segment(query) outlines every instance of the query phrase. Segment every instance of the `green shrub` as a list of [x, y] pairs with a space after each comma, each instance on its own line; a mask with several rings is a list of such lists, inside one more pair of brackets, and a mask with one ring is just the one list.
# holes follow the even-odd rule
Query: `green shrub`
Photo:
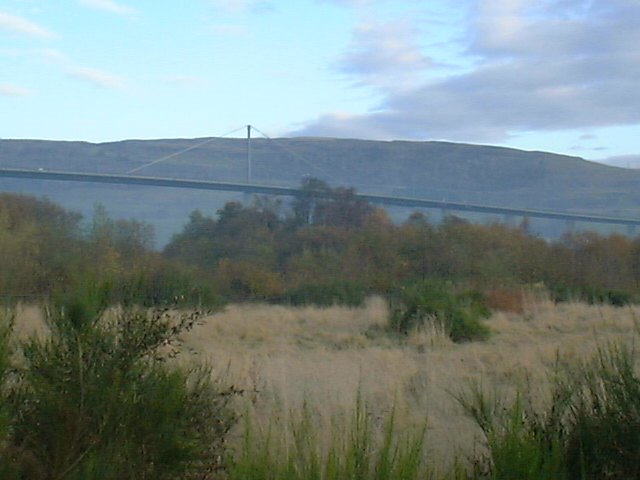
[[305, 284], [292, 289], [287, 290], [283, 295], [273, 300], [277, 303], [286, 303], [292, 305], [315, 305], [320, 306], [343, 305], [357, 307], [362, 305], [368, 293], [365, 287], [358, 283], [342, 280], [336, 280], [331, 282], [315, 284]]
[[599, 304], [610, 305], [620, 307], [634, 303], [634, 298], [630, 293], [618, 290], [602, 289], [594, 287], [574, 287], [558, 286], [551, 290], [553, 300], [557, 303], [571, 301], [583, 301], [592, 304]]
[[545, 416], [536, 414], [530, 407], [526, 408], [521, 396], [518, 396], [514, 402], [508, 405], [499, 397], [487, 395], [477, 384], [468, 392], [457, 397], [459, 402], [483, 432], [487, 454], [481, 454], [472, 461], [472, 479], [510, 480], [560, 480], [567, 479], [566, 459], [564, 448], [562, 430], [559, 426], [558, 419], [552, 415]]
[[230, 480], [305, 480], [309, 479], [326, 480], [418, 480], [432, 478], [432, 469], [424, 461], [424, 444], [426, 428], [418, 428], [412, 432], [399, 433], [395, 425], [393, 412], [389, 415], [381, 428], [377, 428], [371, 412], [359, 398], [350, 418], [336, 418], [327, 443], [324, 439], [328, 434], [314, 421], [313, 414], [305, 404], [300, 413], [293, 419], [289, 429], [271, 427], [265, 432], [256, 428], [247, 414], [243, 445], [230, 468]]
[[174, 350], [171, 345], [177, 334], [194, 324], [197, 314], [170, 315], [167, 311], [149, 311], [133, 308], [105, 310], [100, 290], [95, 290], [90, 296], [65, 298], [47, 310], [47, 319], [51, 332], [46, 338], [36, 337], [20, 343], [21, 359], [13, 367], [16, 372], [4, 404], [9, 412], [10, 434], [3, 444], [12, 453], [2, 460], [3, 467], [13, 469], [13, 475], [1, 478], [75, 479], [157, 479], [204, 478], [223, 466], [220, 459], [224, 457], [224, 439], [234, 420], [229, 403], [233, 392], [222, 388], [212, 380], [210, 369], [202, 367], [183, 368], [167, 361]]
[[181, 268], [177, 266], [166, 264], [150, 270], [134, 271], [118, 280], [112, 294], [112, 303], [119, 303], [127, 305], [136, 305], [148, 307], [169, 306], [205, 308], [219, 308], [225, 303], [222, 297], [214, 292], [212, 288], [199, 280], [197, 272]]
[[78, 298], [88, 296], [93, 297], [102, 306], [117, 304], [127, 306], [139, 306], [152, 308], [165, 307], [177, 307], [214, 308], [221, 307], [225, 301], [203, 282], [199, 282], [195, 272], [187, 271], [169, 264], [161, 264], [148, 269], [142, 268], [135, 268], [130, 271], [99, 275], [94, 272], [87, 270], [76, 272], [68, 283], [53, 290], [53, 299]]
[[491, 314], [481, 293], [474, 291], [459, 293], [454, 293], [452, 287], [442, 282], [425, 280], [401, 288], [391, 296], [390, 328], [396, 331], [405, 334], [414, 329], [419, 328], [427, 322], [438, 321], [444, 325], [453, 341], [459, 342], [486, 338], [489, 334], [489, 329], [481, 323], [482, 319], [487, 317]]
[[11, 424], [11, 413], [8, 407], [7, 398], [11, 365], [11, 350], [10, 339], [13, 323], [13, 315], [11, 311], [7, 310], [0, 310], [0, 478], [15, 478], [16, 472], [9, 463], [3, 460], [11, 455], [11, 451], [9, 439]]
[[620, 345], [612, 345], [600, 349], [593, 359], [577, 366], [567, 367], [556, 376], [550, 400], [542, 409], [524, 408], [526, 396], [521, 394], [509, 405], [494, 398], [489, 399], [478, 387], [469, 393], [457, 397], [460, 402], [484, 433], [488, 456], [476, 459], [473, 478], [506, 479], [628, 480], [640, 478], [640, 379], [635, 372], [635, 356], [632, 350]]
[[632, 350], [619, 344], [600, 349], [594, 359], [567, 374], [566, 389], [571, 395], [571, 407], [568, 413], [569, 430], [567, 434], [567, 461], [571, 479], [584, 478], [626, 479], [640, 478], [640, 379], [635, 371], [635, 356]]

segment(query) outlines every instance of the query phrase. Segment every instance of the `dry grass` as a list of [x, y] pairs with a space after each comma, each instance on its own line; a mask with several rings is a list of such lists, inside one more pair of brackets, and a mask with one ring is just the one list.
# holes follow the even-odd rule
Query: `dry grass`
[[298, 409], [305, 399], [321, 415], [328, 417], [351, 408], [359, 390], [369, 406], [382, 415], [395, 406], [404, 424], [418, 424], [428, 417], [428, 440], [434, 455], [446, 462], [457, 451], [470, 452], [478, 433], [474, 426], [463, 414], [451, 394], [460, 391], [470, 382], [481, 381], [485, 387], [512, 392], [517, 388], [526, 389], [531, 385], [542, 395], [549, 375], [559, 359], [566, 362], [591, 355], [599, 343], [636, 336], [635, 322], [640, 316], [640, 308], [619, 308], [578, 304], [555, 304], [544, 299], [528, 299], [522, 314], [497, 312], [487, 322], [494, 333], [489, 341], [463, 344], [449, 342], [442, 328], [435, 326], [412, 334], [406, 341], [384, 335], [378, 330], [387, 321], [387, 308], [384, 300], [373, 298], [361, 309], [334, 307], [325, 309], [256, 305], [230, 306], [224, 311], [207, 319], [206, 323], [184, 336], [185, 345], [192, 353], [210, 360], [214, 365], [225, 366], [226, 373], [236, 385], [249, 391], [258, 391], [257, 416], [264, 423], [287, 416], [287, 412]]
[[[465, 417], [451, 394], [460, 391], [470, 382], [479, 381], [487, 388], [512, 392], [517, 388], [530, 388], [543, 396], [551, 372], [558, 361], [567, 362], [590, 356], [598, 345], [613, 340], [636, 338], [640, 307], [619, 308], [568, 303], [556, 305], [545, 299], [526, 298], [522, 313], [498, 312], [487, 321], [493, 333], [489, 341], [460, 344], [450, 342], [441, 327], [433, 326], [414, 333], [405, 339], [384, 334], [380, 329], [387, 321], [388, 308], [382, 299], [372, 298], [361, 308], [294, 308], [266, 305], [231, 305], [182, 336], [184, 359], [193, 358], [210, 361], [227, 380], [246, 391], [257, 419], [262, 425], [273, 423], [286, 426], [290, 412], [299, 410], [304, 400], [327, 424], [334, 415], [353, 409], [358, 391], [369, 407], [381, 417], [395, 406], [400, 426], [419, 424], [428, 418], [428, 443], [435, 457], [445, 463], [458, 451], [471, 453], [478, 432], [472, 422]], [[44, 331], [36, 310], [24, 307], [18, 316], [17, 327], [21, 335]]]
[[44, 320], [40, 307], [22, 304], [17, 306], [16, 311], [16, 318], [14, 328], [14, 335], [19, 339], [24, 339], [35, 336], [43, 337], [49, 333], [49, 329]]

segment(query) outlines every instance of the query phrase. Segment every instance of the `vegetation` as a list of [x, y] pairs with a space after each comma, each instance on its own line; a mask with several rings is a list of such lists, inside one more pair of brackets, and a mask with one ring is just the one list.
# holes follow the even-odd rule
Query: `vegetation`
[[[618, 342], [601, 348], [593, 358], [582, 361], [557, 359], [549, 398], [535, 398], [541, 387], [517, 389], [512, 401], [489, 395], [479, 386], [457, 397], [484, 433], [485, 449], [479, 448], [468, 460], [460, 456], [452, 467], [439, 471], [440, 464], [429, 454], [428, 445], [440, 440], [423, 429], [425, 410], [415, 411], [420, 420], [402, 424], [394, 406], [380, 409], [381, 397], [358, 395], [351, 413], [333, 415], [328, 423], [312, 409], [331, 393], [289, 411], [289, 416], [268, 416], [265, 424], [255, 417], [271, 392], [257, 388], [247, 400], [256, 410], [247, 409], [233, 448], [226, 449], [236, 417], [229, 402], [240, 393], [237, 388], [225, 388], [212, 379], [211, 371], [196, 366], [186, 369], [170, 359], [180, 346], [173, 342], [180, 331], [187, 342], [198, 313], [186, 316], [132, 308], [104, 310], [104, 289], [90, 288], [59, 300], [47, 313], [48, 333], [24, 338], [11, 336], [13, 317], [10, 311], [3, 316], [0, 347], [0, 472], [3, 478], [90, 478], [331, 479], [540, 479], [636, 479], [640, 380], [635, 371], [636, 360], [633, 350]], [[275, 328], [272, 333], [280, 341], [298, 327], [302, 339], [314, 332], [309, 311], [300, 311], [306, 325], [292, 318], [291, 328]], [[596, 316], [596, 307], [590, 307], [595, 320], [619, 332], [623, 323], [600, 316], [625, 314], [632, 329], [634, 313], [610, 307]], [[393, 403], [398, 405], [419, 392], [418, 378], [406, 364], [401, 365], [410, 381]], [[575, 324], [555, 322], [558, 327], [578, 329], [560, 340], [587, 329], [585, 311], [576, 312]], [[243, 325], [231, 325], [229, 330], [250, 344], [242, 332]], [[484, 351], [467, 352], [476, 359], [501, 345], [486, 346]], [[374, 381], [375, 385], [386, 376], [375, 363], [370, 367], [380, 375]], [[377, 348], [386, 363], [396, 356]], [[207, 326], [217, 333], [228, 321]], [[229, 335], [223, 339], [232, 351], [237, 349]], [[309, 343], [301, 346], [305, 356], [313, 352]], [[216, 342], [208, 347], [217, 351], [225, 344]], [[291, 349], [286, 349], [287, 362], [292, 362]], [[346, 341], [338, 331], [334, 341]], [[331, 380], [340, 379], [334, 367]], [[434, 407], [430, 395], [425, 406]], [[316, 327], [329, 328], [325, 320]], [[340, 354], [334, 350], [326, 353], [332, 357]], [[264, 332], [261, 344], [270, 341]], [[345, 320], [335, 319], [336, 328]], [[247, 325], [255, 330], [256, 321]], [[193, 332], [196, 339], [204, 332]]]
[[622, 343], [601, 347], [593, 358], [585, 362], [565, 368], [557, 374], [550, 399], [542, 410], [532, 407], [525, 393], [519, 394], [514, 402], [507, 404], [499, 399], [487, 397], [480, 387], [475, 387], [470, 394], [459, 396], [459, 400], [483, 431], [488, 452], [487, 456], [476, 461], [474, 474], [475, 478], [502, 479], [624, 479], [638, 478], [640, 474], [638, 451], [640, 420], [640, 379], [635, 372], [635, 354]]
[[277, 202], [258, 198], [252, 207], [231, 202], [217, 212], [217, 219], [195, 210], [184, 227], [160, 253], [153, 250], [153, 233], [149, 225], [133, 220], [113, 220], [98, 206], [90, 223], [82, 223], [80, 217], [45, 200], [10, 194], [0, 195], [0, 249], [4, 252], [0, 281], [1, 297], [50, 296], [61, 288], [71, 290], [88, 279], [110, 285], [111, 301], [149, 306], [179, 302], [185, 305], [219, 305], [225, 301], [258, 301], [327, 304], [335, 302], [356, 305], [371, 293], [395, 297], [399, 285], [418, 284], [423, 281], [455, 286], [447, 295], [467, 290], [483, 293], [541, 287], [550, 290], [557, 301], [572, 299], [623, 306], [637, 300], [640, 292], [640, 238], [632, 239], [620, 235], [602, 236], [590, 232], [568, 234], [553, 243], [527, 234], [524, 228], [501, 225], [473, 225], [451, 216], [440, 224], [431, 224], [425, 216], [417, 212], [401, 225], [391, 223], [384, 212], [356, 198], [352, 189], [331, 188], [319, 180], [306, 179], [302, 195], [295, 200], [288, 212]]
[[[339, 333], [312, 330], [309, 312], [277, 328], [278, 347], [309, 349], [318, 341], [327, 355], [372, 344], [381, 352], [380, 363], [392, 361], [391, 346], [400, 344], [414, 355], [424, 355], [427, 347], [488, 338], [490, 309], [508, 311], [525, 317], [523, 291], [548, 293], [555, 301], [583, 300], [600, 308], [631, 306], [640, 294], [640, 239], [574, 232], [553, 243], [528, 235], [524, 229], [497, 225], [472, 225], [452, 216], [436, 226], [418, 212], [401, 225], [392, 224], [383, 212], [356, 198], [352, 189], [333, 188], [310, 178], [288, 212], [279, 204], [259, 198], [252, 207], [230, 202], [213, 217], [194, 211], [182, 230], [161, 253], [153, 250], [153, 235], [148, 225], [132, 220], [113, 220], [98, 206], [90, 223], [48, 201], [16, 195], [0, 195], [0, 294], [9, 304], [36, 297], [45, 306], [47, 333], [23, 338], [15, 336], [11, 306], [0, 317], [0, 477], [9, 479], [232, 478], [345, 479], [349, 478], [564, 479], [637, 478], [640, 386], [633, 351], [617, 344], [601, 349], [592, 361], [559, 363], [549, 399], [540, 404], [523, 389], [502, 401], [478, 388], [457, 398], [483, 432], [484, 448], [466, 463], [460, 459], [448, 474], [438, 474], [425, 451], [424, 429], [407, 434], [398, 426], [395, 406], [381, 412], [359, 398], [351, 416], [334, 418], [329, 437], [320, 434], [328, 429], [305, 405], [282, 433], [276, 423], [260, 429], [247, 413], [242, 443], [226, 448], [237, 418], [230, 402], [244, 388], [223, 387], [206, 367], [189, 367], [173, 360], [178, 336], [186, 336], [199, 315], [194, 307], [216, 307], [227, 301], [255, 301], [296, 305], [362, 305], [373, 293], [385, 297], [383, 335], [379, 324]], [[217, 324], [215, 332], [233, 329], [242, 343], [261, 344], [269, 335], [262, 322]], [[408, 404], [432, 378], [422, 370], [404, 365], [395, 373], [410, 377], [397, 391]], [[260, 389], [254, 385], [251, 401], [260, 403]], [[267, 362], [273, 351], [266, 351], [256, 362]], [[175, 306], [190, 306], [192, 313], [182, 314]], [[352, 370], [361, 371], [367, 363], [361, 360]], [[432, 337], [443, 330], [445, 343]], [[482, 351], [465, 363], [475, 365]], [[336, 365], [331, 374], [338, 377], [341, 365]], [[559, 326], [546, 325], [544, 335]]]
[[476, 291], [453, 293], [447, 285], [441, 282], [427, 281], [422, 281], [400, 289], [392, 298], [391, 307], [390, 325], [393, 330], [406, 334], [412, 330], [422, 328], [428, 321], [441, 324], [454, 342], [484, 339], [489, 335], [489, 329], [481, 323], [481, 319], [489, 317], [490, 313], [483, 295]]
[[[531, 207], [543, 209], [583, 212], [606, 215], [615, 211], [615, 215], [634, 218], [640, 217], [640, 191], [637, 187], [640, 177], [637, 170], [608, 167], [574, 157], [486, 146], [455, 144], [445, 142], [367, 141], [350, 139], [300, 138], [270, 140], [252, 139], [253, 178], [255, 182], [270, 185], [296, 186], [306, 174], [320, 176], [334, 185], [367, 185], [369, 193], [502, 206]], [[195, 145], [193, 140], [173, 139], [101, 143], [37, 141], [3, 139], [0, 148], [0, 160], [6, 168], [23, 168], [85, 172], [125, 172], [147, 163], [150, 158], [161, 158]], [[164, 225], [158, 233], [163, 242], [168, 239], [169, 231], [176, 231], [196, 205], [206, 214], [213, 214], [224, 203], [225, 193], [201, 195], [176, 189], [103, 188], [97, 194], [94, 185], [80, 183], [62, 190], [58, 183], [22, 180], [18, 183], [7, 179], [2, 182], [8, 188], [19, 188], [50, 196], [90, 216], [86, 200], [107, 196], [110, 207], [118, 217], [129, 215], [133, 203], [139, 218], [152, 219]], [[246, 178], [246, 139], [217, 139], [143, 170], [147, 175], [174, 178], [216, 179], [220, 181], [241, 182]], [[556, 221], [544, 224], [545, 234], [557, 236], [565, 226]]]
[[83, 225], [80, 215], [66, 211], [47, 200], [12, 194], [0, 194], [0, 250], [2, 254], [0, 273], [0, 300], [41, 299], [73, 291], [89, 282], [103, 285], [109, 295], [109, 302], [150, 306], [166, 304], [196, 305], [200, 302], [215, 305], [221, 302], [210, 286], [206, 286], [201, 274], [192, 268], [168, 260], [153, 250], [153, 232], [150, 226], [134, 220], [112, 220], [102, 206], [97, 206], [91, 223]]
[[395, 428], [393, 411], [388, 417], [381, 431], [377, 433], [372, 414], [359, 397], [350, 418], [335, 418], [328, 445], [324, 445], [320, 433], [321, 427], [313, 422], [313, 416], [304, 405], [288, 430], [275, 429], [272, 424], [266, 431], [255, 432], [250, 419], [246, 422], [242, 446], [230, 469], [230, 478], [240, 480], [250, 479], [257, 480], [315, 479], [338, 480], [366, 479], [385, 480], [415, 480], [428, 478], [430, 467], [424, 463], [424, 443], [426, 427], [405, 435], [400, 435]]
[[13, 353], [9, 351], [11, 323], [5, 319], [0, 327], [0, 462], [2, 479], [155, 479], [206, 478], [223, 468], [224, 444], [225, 436], [234, 422], [234, 416], [228, 405], [233, 390], [225, 389], [213, 382], [210, 369], [199, 367], [179, 367], [168, 362], [176, 336], [193, 324], [197, 314], [170, 315], [167, 311], [149, 311], [126, 308], [106, 310], [99, 292], [95, 290], [81, 296], [75, 295], [62, 304], [53, 306], [47, 311], [48, 335], [19, 341]]

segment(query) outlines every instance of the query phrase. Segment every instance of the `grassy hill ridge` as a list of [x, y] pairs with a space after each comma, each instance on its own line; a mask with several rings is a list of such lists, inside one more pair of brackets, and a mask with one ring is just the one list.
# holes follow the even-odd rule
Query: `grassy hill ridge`
[[[298, 185], [305, 176], [319, 177], [332, 185], [352, 186], [363, 192], [528, 208], [539, 208], [635, 217], [640, 215], [640, 171], [606, 166], [576, 157], [498, 147], [440, 142], [382, 141], [318, 138], [258, 139], [251, 142], [254, 182], [279, 185]], [[106, 173], [122, 173], [202, 143], [207, 143], [135, 172], [141, 175], [233, 181], [245, 181], [247, 144], [245, 139], [191, 139], [130, 140], [102, 143], [32, 140], [0, 140], [0, 167], [82, 171]], [[95, 202], [102, 202], [115, 216], [133, 216], [156, 224], [162, 241], [185, 220], [187, 213], [195, 208], [214, 211], [227, 199], [239, 198], [228, 194], [206, 193], [136, 187], [118, 187], [2, 179], [0, 190], [46, 195], [64, 205], [87, 213]]]

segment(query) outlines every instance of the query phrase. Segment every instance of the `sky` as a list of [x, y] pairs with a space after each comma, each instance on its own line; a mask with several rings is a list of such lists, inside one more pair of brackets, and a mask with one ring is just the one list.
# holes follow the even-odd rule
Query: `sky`
[[21, 138], [101, 142], [130, 139], [219, 137], [250, 123], [269, 136], [323, 136], [385, 140], [441, 140], [556, 152], [619, 165], [640, 166], [640, 0], [186, 0], [0, 0], [0, 139]]

